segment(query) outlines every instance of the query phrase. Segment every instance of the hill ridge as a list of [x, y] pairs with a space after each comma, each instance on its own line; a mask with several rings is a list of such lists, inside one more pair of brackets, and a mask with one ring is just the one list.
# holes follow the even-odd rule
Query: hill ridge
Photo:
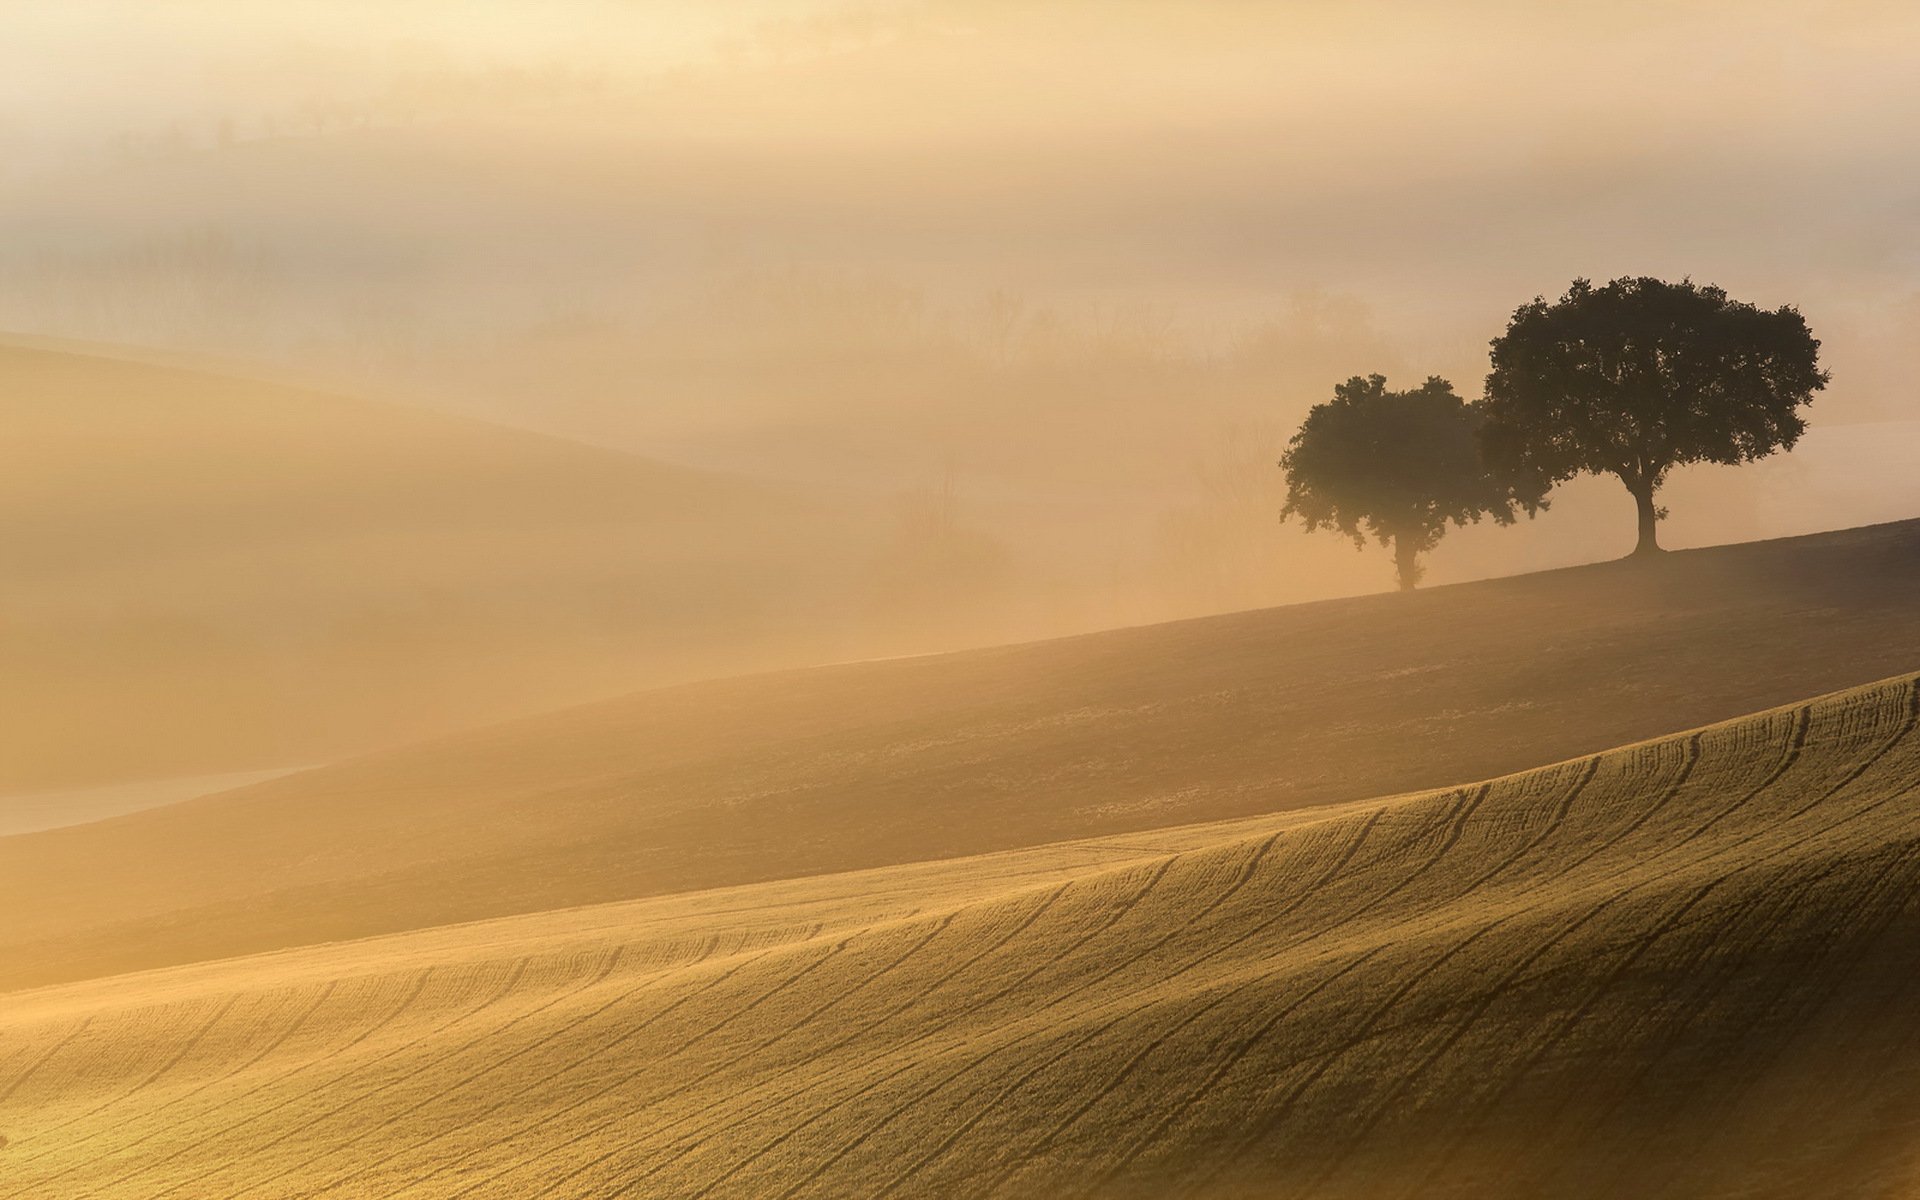
[[[0, 625], [0, 703], [22, 728], [0, 745], [0, 792], [33, 792], [308, 764], [654, 682], [805, 657], [814, 643], [833, 644], [845, 603], [845, 565], [865, 535], [834, 500], [785, 484], [696, 468], [441, 411], [189, 366], [0, 343], [0, 421], [8, 428], [9, 468], [0, 480]], [[760, 592], [780, 582], [791, 611], [770, 611]]]
[[1920, 626], [1920, 521], [1780, 543], [1766, 543], [1323, 606], [1279, 609], [1011, 647], [687, 684], [436, 740], [86, 827], [0, 839], [0, 905], [17, 915], [0, 933], [0, 989], [566, 907], [1053, 844], [1460, 784], [1716, 721], [1908, 669]]

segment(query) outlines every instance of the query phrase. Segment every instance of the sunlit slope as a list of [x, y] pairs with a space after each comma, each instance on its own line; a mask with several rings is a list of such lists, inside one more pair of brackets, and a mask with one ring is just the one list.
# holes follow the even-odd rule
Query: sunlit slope
[[[0, 791], [298, 765], [634, 686], [767, 661], [765, 648], [808, 617], [808, 563], [829, 520], [786, 491], [425, 411], [182, 367], [0, 343], [0, 707], [9, 731], [0, 741]], [[777, 580], [789, 605], [767, 600]]]
[[1920, 522], [1431, 590], [1292, 607], [974, 652], [788, 672], [664, 689], [453, 738], [97, 825], [0, 840], [0, 989], [523, 912], [1004, 849], [1459, 784], [1720, 720], [1911, 669], [1920, 631]]
[[1458, 790], [1304, 815], [530, 917], [24, 993], [0, 1001], [1, 1196], [686, 1196], [1855, 1196], [1908, 1194], [1920, 1175], [1920, 691], [1907, 679]]

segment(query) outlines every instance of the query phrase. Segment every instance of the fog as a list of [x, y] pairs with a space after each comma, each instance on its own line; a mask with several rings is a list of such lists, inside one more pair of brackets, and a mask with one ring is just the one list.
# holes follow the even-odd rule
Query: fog
[[[1392, 583], [1387, 554], [1280, 526], [1279, 452], [1306, 410], [1347, 376], [1378, 371], [1403, 384], [1437, 373], [1477, 396], [1491, 338], [1517, 304], [1580, 276], [1689, 275], [1761, 304], [1801, 307], [1833, 373], [1800, 451], [1753, 468], [1685, 471], [1668, 488], [1668, 545], [1689, 546], [1830, 528], [1920, 513], [1920, 406], [1910, 382], [1920, 370], [1920, 89], [1909, 73], [1920, 13], [1902, 3], [1630, 3], [1582, 8], [1511, 3], [752, 2], [121, 3], [90, 0], [0, 13], [0, 328], [479, 418], [797, 493], [842, 517], [805, 613], [675, 642], [671, 668], [569, 640], [594, 666], [515, 667], [522, 702], [762, 665], [921, 651], [1378, 590]], [[1429, 584], [1612, 557], [1632, 546], [1632, 505], [1616, 484], [1580, 481], [1534, 523], [1452, 534], [1431, 557]], [[741, 588], [767, 588], [791, 560], [740, 535], [715, 553]], [[524, 563], [458, 573], [475, 597], [550, 560], [508, 539]], [[112, 604], [138, 609], [152, 579], [114, 575]], [[180, 772], [276, 765], [225, 758], [171, 763]], [[388, 577], [355, 559], [368, 594]]]

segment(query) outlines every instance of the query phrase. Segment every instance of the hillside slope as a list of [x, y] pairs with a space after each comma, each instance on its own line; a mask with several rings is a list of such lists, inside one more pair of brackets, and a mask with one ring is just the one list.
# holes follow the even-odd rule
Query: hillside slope
[[1845, 1197], [1911, 1194], [1920, 1173], [1920, 680], [1909, 678], [1461, 789], [1301, 814], [912, 867], [535, 916], [17, 994], [0, 1000], [0, 1197], [517, 1197], [1144, 1196]]
[[833, 565], [840, 518], [781, 488], [676, 468], [548, 437], [396, 406], [172, 365], [0, 343], [0, 707], [9, 731], [0, 741], [0, 792], [304, 764], [656, 682], [789, 660], [806, 624], [827, 625], [808, 603]]
[[1920, 624], [1920, 522], [1822, 536], [1675, 554], [1658, 563], [1618, 563], [1414, 593], [1308, 605], [952, 655], [855, 664], [675, 687], [470, 734], [93, 825], [0, 840], [0, 989], [543, 909], [1002, 849], [1445, 786], [1652, 737], [1912, 669]]

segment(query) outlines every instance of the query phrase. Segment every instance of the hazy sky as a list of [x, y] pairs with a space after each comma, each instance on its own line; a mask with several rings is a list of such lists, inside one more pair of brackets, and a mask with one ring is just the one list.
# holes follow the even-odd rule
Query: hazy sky
[[[145, 697], [206, 732], [271, 712], [297, 733], [307, 698], [333, 696], [357, 720], [539, 703], [670, 677], [1002, 641], [1381, 589], [1392, 583], [1388, 555], [1281, 525], [1280, 453], [1307, 410], [1345, 377], [1379, 371], [1401, 386], [1437, 372], [1477, 396], [1491, 339], [1517, 305], [1583, 276], [1694, 276], [1756, 303], [1802, 307], [1834, 372], [1799, 451], [1753, 467], [1678, 472], [1662, 541], [1680, 548], [1920, 515], [1920, 94], [1920, 4], [1299, 0], [16, 0], [0, 4], [0, 330], [146, 348], [565, 436], [675, 465], [605, 455], [675, 530], [735, 496], [733, 533], [696, 536], [703, 575], [577, 496], [583, 527], [522, 528], [570, 488], [509, 471], [407, 524], [410, 480], [467, 479], [450, 432], [400, 438], [368, 408], [238, 392], [211, 410], [208, 384], [127, 396], [111, 367], [81, 393], [108, 405], [92, 427], [16, 360], [0, 394], [71, 458], [29, 449], [56, 501], [15, 504], [0, 622], [45, 618], [66, 632], [9, 644], [40, 659], [4, 673], [72, 750], [45, 777], [101, 774], [94, 718], [119, 704], [128, 772], [158, 768], [177, 742]], [[1633, 505], [1615, 481], [1578, 480], [1536, 522], [1452, 533], [1429, 558], [1431, 584], [1611, 557], [1633, 545]], [[310, 760], [292, 743], [254, 758], [172, 763], [204, 771]], [[303, 514], [362, 515], [367, 527], [301, 536]], [[309, 414], [338, 437], [253, 437]], [[684, 465], [719, 472], [711, 489], [662, 488]], [[402, 483], [400, 500], [363, 479], [362, 452]], [[34, 572], [20, 546], [51, 546], [71, 569]], [[792, 511], [812, 532], [767, 534], [759, 519]], [[462, 540], [435, 525], [444, 510], [482, 524]], [[87, 667], [126, 646], [126, 678]], [[246, 533], [228, 545], [204, 499]]]
[[[703, 465], [884, 488], [958, 467], [990, 487], [1037, 495], [1064, 474], [1125, 486], [1156, 453], [1177, 476], [1233, 422], [1271, 423], [1247, 461], [1270, 462], [1297, 417], [1348, 373], [1443, 374], [1477, 394], [1488, 341], [1516, 304], [1581, 276], [1691, 275], [1763, 304], [1798, 303], [1825, 342], [1834, 377], [1814, 426], [1920, 417], [1920, 89], [1911, 70], [1920, 6], [1903, 3], [1142, 2], [1138, 0], [759, 0], [712, 4], [629, 0], [295, 0], [289, 3], [62, 0], [0, 11], [0, 328], [233, 353], [253, 361], [349, 372], [356, 385]], [[1076, 329], [1079, 365], [1011, 383], [968, 373], [1060, 341]], [[1162, 382], [1157, 416], [1099, 417], [1148, 403], [1137, 355], [1182, 364]]]
[[[1451, 336], [1465, 304], [1479, 321], [1576, 274], [1693, 273], [1756, 296], [1857, 310], [1913, 292], [1920, 96], [1910, 68], [1920, 9], [1897, 3], [1331, 3], [813, 2], [692, 4], [610, 0], [227, 3], [85, 1], [12, 5], [0, 19], [12, 63], [0, 81], [0, 128], [15, 152], [10, 231], [112, 236], [141, 220], [95, 195], [92, 227], [50, 218], [93, 182], [67, 173], [118, 137], [211, 137], [303, 134], [312, 120], [414, 122], [444, 168], [396, 218], [417, 260], [457, 260], [504, 234], [619, 231], [614, 258], [643, 268], [692, 227], [743, 255], [884, 269], [922, 283], [1148, 297], [1197, 312], [1243, 311], [1303, 285], [1359, 294], [1407, 329]], [[394, 198], [376, 181], [316, 199], [304, 180], [228, 179], [209, 166], [200, 187], [169, 177], [154, 198], [172, 220], [245, 223], [250, 191], [271, 203], [276, 183], [308, 201], [280, 238], [379, 240]], [[372, 169], [355, 149], [331, 150], [340, 171]]]

